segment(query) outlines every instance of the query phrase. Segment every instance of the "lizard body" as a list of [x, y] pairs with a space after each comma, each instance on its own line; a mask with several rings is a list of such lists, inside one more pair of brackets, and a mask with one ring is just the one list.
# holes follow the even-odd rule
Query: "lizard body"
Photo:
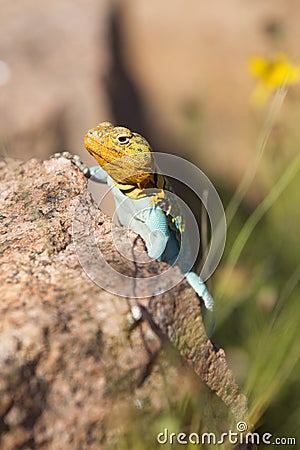
[[[93, 181], [110, 185], [116, 203], [117, 213], [121, 225], [129, 227], [144, 239], [149, 256], [160, 261], [164, 261], [172, 265], [177, 263], [176, 259], [179, 253], [181, 240], [184, 232], [184, 221], [177, 203], [173, 196], [168, 194], [172, 189], [166, 178], [159, 172], [154, 160], [150, 145], [142, 136], [124, 127], [114, 127], [110, 122], [102, 122], [87, 132], [84, 139], [85, 147], [100, 165], [89, 169], [89, 175]], [[203, 301], [207, 309], [213, 310], [213, 300], [201, 278], [191, 270], [184, 260], [180, 266], [183, 271], [188, 282]]]

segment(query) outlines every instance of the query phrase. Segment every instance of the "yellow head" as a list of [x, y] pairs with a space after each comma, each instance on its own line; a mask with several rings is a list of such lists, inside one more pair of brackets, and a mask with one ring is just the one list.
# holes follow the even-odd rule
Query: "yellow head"
[[109, 122], [103, 122], [96, 125], [96, 127], [89, 130], [85, 136], [84, 141], [85, 147], [96, 160], [109, 174], [117, 183], [135, 186], [142, 189], [153, 185], [153, 163], [150, 144], [140, 135], [124, 127], [119, 126], [115, 127]]

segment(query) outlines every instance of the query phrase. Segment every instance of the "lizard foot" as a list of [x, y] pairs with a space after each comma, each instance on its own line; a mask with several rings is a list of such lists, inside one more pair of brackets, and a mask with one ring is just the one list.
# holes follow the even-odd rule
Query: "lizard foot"
[[214, 302], [212, 297], [209, 292], [205, 284], [202, 280], [197, 274], [193, 272], [188, 272], [185, 276], [188, 282], [203, 302], [206, 308], [205, 307], [202, 311], [203, 322], [209, 339], [212, 336], [215, 326]]
[[87, 178], [91, 178], [90, 170], [87, 166], [80, 158], [78, 155], [74, 155], [67, 151], [64, 151], [64, 152], [52, 154], [49, 159], [62, 157], [70, 160]]
[[192, 272], [188, 272], [185, 276], [188, 282], [195, 291], [199, 297], [201, 297], [205, 305], [208, 310], [213, 311], [214, 303], [213, 299], [208, 290], [205, 284], [202, 280], [196, 273]]

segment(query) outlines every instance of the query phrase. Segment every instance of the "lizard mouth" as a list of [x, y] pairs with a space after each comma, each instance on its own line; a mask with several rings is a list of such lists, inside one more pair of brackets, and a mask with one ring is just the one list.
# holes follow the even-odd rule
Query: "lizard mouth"
[[93, 157], [99, 162], [101, 166], [107, 164], [113, 164], [116, 160], [121, 158], [126, 155], [120, 155], [119, 151], [113, 148], [107, 148], [103, 145], [97, 140], [87, 134], [84, 139], [84, 144], [86, 148]]
[[[99, 142], [94, 139], [90, 136], [86, 135], [84, 139], [84, 144], [89, 153], [93, 156], [102, 167], [110, 163], [110, 160], [106, 157], [105, 153], [108, 153], [104, 151], [99, 151], [99, 146]], [[100, 149], [102, 149], [101, 145]]]

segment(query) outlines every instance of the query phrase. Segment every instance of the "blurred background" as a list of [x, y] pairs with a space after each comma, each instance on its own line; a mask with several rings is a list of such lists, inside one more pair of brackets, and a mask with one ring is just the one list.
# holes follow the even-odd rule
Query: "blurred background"
[[[259, 56], [264, 59], [270, 71], [276, 55], [284, 55], [296, 64], [299, 56], [300, 27], [300, 6], [298, 0], [274, 0], [270, 2], [239, 0], [215, 1], [149, 0], [67, 0], [12, 2], [8, 0], [0, 0], [0, 128], [1, 154], [25, 160], [33, 157], [43, 159], [56, 152], [66, 150], [80, 155], [88, 165], [94, 163], [83, 147], [83, 135], [98, 122], [108, 120], [117, 125], [124, 125], [143, 134], [157, 151], [177, 154], [193, 162], [207, 174], [217, 188], [228, 214], [228, 238], [224, 257], [212, 280], [211, 289], [216, 299], [216, 328], [214, 340], [224, 348], [236, 378], [249, 397], [252, 421], [260, 432], [269, 432], [277, 436], [299, 436], [300, 413], [299, 354], [300, 343], [299, 260], [299, 192], [300, 88], [297, 82], [289, 87], [286, 97], [282, 96], [272, 104], [273, 94], [258, 103], [253, 101], [253, 92], [264, 79], [255, 78], [249, 69], [252, 59]], [[264, 137], [268, 137], [266, 145], [261, 142]]]

